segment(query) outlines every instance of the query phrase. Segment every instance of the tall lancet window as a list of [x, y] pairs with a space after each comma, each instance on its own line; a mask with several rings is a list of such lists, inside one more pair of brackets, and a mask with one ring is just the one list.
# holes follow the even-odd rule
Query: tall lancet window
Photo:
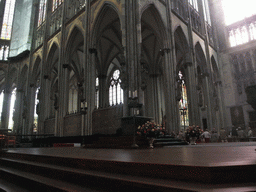
[[72, 70], [70, 74], [69, 91], [69, 113], [73, 113], [77, 112], [78, 108], [78, 92], [79, 94], [78, 88], [78, 84], [76, 83], [78, 83], [77, 79], [73, 70]]
[[15, 107], [16, 95], [16, 87], [12, 92], [11, 98], [10, 109], [10, 113], [9, 120], [8, 129], [14, 130], [13, 129], [14, 123], [13, 119], [13, 115], [15, 111]]
[[99, 79], [97, 76], [96, 80], [96, 84], [95, 95], [95, 106], [98, 110], [99, 106]]
[[9, 50], [9, 46], [7, 45], [3, 45], [1, 46], [0, 44], [0, 60], [7, 60], [8, 58]]
[[12, 27], [14, 11], [15, 5], [15, 1], [17, 0], [6, 0], [5, 8], [4, 13], [2, 29], [1, 34], [1, 39], [3, 39], [10, 40], [11, 36]]
[[1, 126], [1, 119], [2, 113], [3, 101], [4, 97], [4, 93], [3, 90], [0, 94], [0, 128]]
[[206, 20], [208, 24], [211, 25], [210, 12], [209, 8], [209, 4], [208, 0], [204, 0], [202, 1], [203, 5], [203, 7], [205, 22]]
[[188, 125], [189, 127], [189, 115], [188, 106], [187, 91], [185, 82], [184, 77], [181, 71], [179, 71], [179, 81], [181, 94], [181, 98], [179, 102], [179, 107], [180, 119], [180, 123], [181, 129], [185, 129]]
[[249, 31], [251, 39], [252, 40], [256, 40], [256, 23], [251, 23], [249, 26]]
[[229, 36], [230, 46], [233, 47], [237, 45], [236, 38], [234, 32], [234, 30], [232, 30], [229, 32]]
[[197, 11], [198, 11], [198, 5], [197, 0], [189, 0], [190, 5]]
[[34, 119], [33, 128], [33, 132], [37, 132], [38, 128], [38, 118], [37, 109], [39, 105], [39, 92], [40, 88], [39, 86], [36, 90], [35, 95], [35, 100], [34, 115]]
[[52, 7], [52, 12], [53, 12], [65, 1], [63, 0], [53, 0]]
[[115, 105], [123, 103], [123, 91], [121, 87], [120, 70], [115, 70], [110, 80], [109, 93], [109, 104], [111, 105]]
[[45, 21], [46, 9], [47, 0], [40, 0], [39, 11], [38, 22], [38, 26], [39, 26]]

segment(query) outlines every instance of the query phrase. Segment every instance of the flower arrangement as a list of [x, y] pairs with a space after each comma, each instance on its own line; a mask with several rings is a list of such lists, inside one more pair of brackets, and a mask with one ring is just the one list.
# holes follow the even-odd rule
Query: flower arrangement
[[157, 137], [163, 135], [165, 135], [165, 128], [160, 125], [156, 124], [155, 122], [151, 122], [147, 121], [146, 123], [141, 126], [139, 126], [137, 131], [137, 135], [139, 135], [147, 137]]

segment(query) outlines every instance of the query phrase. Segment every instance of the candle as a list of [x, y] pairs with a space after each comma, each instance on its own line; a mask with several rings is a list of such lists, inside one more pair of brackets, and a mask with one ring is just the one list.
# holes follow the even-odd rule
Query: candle
[[130, 90], [129, 92], [129, 98], [131, 98], [132, 97], [131, 92]]
[[84, 107], [87, 108], [87, 103], [86, 101]]

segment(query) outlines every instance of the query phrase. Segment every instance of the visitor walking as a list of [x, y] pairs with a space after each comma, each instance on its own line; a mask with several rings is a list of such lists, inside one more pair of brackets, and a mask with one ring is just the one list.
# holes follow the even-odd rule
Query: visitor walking
[[207, 128], [204, 133], [203, 132], [201, 136], [205, 139], [205, 143], [209, 143], [210, 141], [211, 135], [208, 131]]

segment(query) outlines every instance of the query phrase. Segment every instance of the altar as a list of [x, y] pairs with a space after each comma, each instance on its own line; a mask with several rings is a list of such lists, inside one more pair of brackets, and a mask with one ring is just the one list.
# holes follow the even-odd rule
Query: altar
[[149, 117], [139, 116], [130, 116], [126, 117], [123, 117], [121, 121], [122, 129], [121, 127], [122, 135], [135, 135], [138, 128], [138, 126], [140, 126], [144, 124], [148, 121], [150, 121], [154, 118]]

